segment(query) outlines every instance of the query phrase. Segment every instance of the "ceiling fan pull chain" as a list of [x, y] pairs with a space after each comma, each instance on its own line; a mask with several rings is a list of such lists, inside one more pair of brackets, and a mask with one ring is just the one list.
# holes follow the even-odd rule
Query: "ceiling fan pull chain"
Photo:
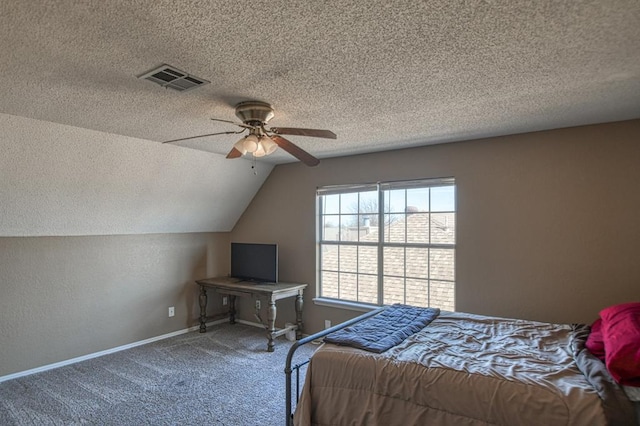
[[256, 177], [257, 175], [257, 166], [256, 157], [253, 157], [252, 155], [252, 164], [251, 169], [252, 167], [253, 173]]

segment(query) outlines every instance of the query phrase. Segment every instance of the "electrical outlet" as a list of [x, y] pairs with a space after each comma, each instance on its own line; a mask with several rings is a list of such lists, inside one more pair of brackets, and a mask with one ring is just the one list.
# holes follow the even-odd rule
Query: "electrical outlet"
[[325, 326], [324, 328], [326, 329], [331, 328], [331, 322], [332, 321], [328, 320], [323, 321], [325, 322]]
[[169, 317], [173, 317], [175, 314], [175, 308], [173, 307], [169, 307], [168, 310], [168, 315]]
[[259, 299], [258, 298], [255, 302], [255, 307], [258, 311], [261, 307], [261, 303]]
[[223, 296], [222, 298], [222, 302], [223, 306], [226, 306], [228, 303], [228, 298], [227, 296]]

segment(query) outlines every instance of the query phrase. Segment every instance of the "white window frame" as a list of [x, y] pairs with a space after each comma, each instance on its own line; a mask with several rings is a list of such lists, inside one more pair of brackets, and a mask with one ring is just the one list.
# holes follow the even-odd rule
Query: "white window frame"
[[[418, 188], [431, 188], [443, 186], [453, 186], [455, 191], [454, 198], [454, 208], [452, 212], [457, 220], [457, 190], [455, 179], [451, 178], [424, 179], [403, 181], [383, 182], [364, 184], [326, 186], [317, 189], [316, 200], [317, 270], [317, 279], [316, 294], [319, 296], [313, 299], [316, 305], [337, 307], [359, 311], [368, 311], [384, 304], [384, 247], [423, 248], [442, 248], [453, 249], [454, 263], [454, 276], [452, 281], [455, 290], [455, 258], [457, 238], [456, 234], [453, 244], [420, 243], [396, 242], [385, 241], [384, 233], [385, 229], [384, 214], [385, 216], [384, 191], [388, 190]], [[324, 296], [322, 292], [322, 247], [327, 244], [332, 245], [365, 246], [377, 246], [377, 278], [378, 292], [377, 303], [370, 303]], [[323, 219], [325, 215], [322, 204], [323, 196], [349, 193], [371, 191], [377, 191], [378, 199], [378, 242], [366, 242], [346, 240], [324, 240], [323, 231], [324, 233]], [[361, 215], [358, 211], [355, 215]], [[433, 213], [429, 208], [429, 213]], [[429, 282], [433, 281], [430, 277]]]

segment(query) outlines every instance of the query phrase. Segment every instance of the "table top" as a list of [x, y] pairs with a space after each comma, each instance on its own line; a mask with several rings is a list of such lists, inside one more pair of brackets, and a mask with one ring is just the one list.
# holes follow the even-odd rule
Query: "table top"
[[196, 283], [203, 286], [224, 289], [246, 291], [253, 293], [275, 294], [283, 292], [288, 292], [294, 290], [302, 290], [307, 287], [307, 284], [297, 283], [287, 283], [283, 282], [273, 283], [257, 283], [249, 281], [245, 281], [237, 278], [229, 277], [215, 277], [200, 280], [196, 280]]

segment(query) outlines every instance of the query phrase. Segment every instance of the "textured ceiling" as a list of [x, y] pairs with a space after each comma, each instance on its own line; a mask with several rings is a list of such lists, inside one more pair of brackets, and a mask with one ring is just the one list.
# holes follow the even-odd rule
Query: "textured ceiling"
[[[118, 1], [95, 2], [65, 0], [44, 2], [5, 0], [0, 3], [0, 71], [2, 75], [0, 109], [3, 113], [78, 127], [155, 142], [219, 131], [235, 130], [233, 126], [208, 120], [212, 117], [234, 120], [233, 106], [240, 101], [254, 99], [271, 103], [277, 111], [272, 126], [326, 128], [338, 134], [337, 141], [291, 136], [291, 140], [319, 158], [585, 124], [640, 118], [640, 4], [637, 0], [557, 1], [306, 1]], [[165, 62], [212, 83], [181, 94], [136, 77]], [[238, 137], [234, 135], [202, 139], [181, 145], [225, 155]], [[277, 163], [293, 161], [291, 157], [280, 151], [266, 160]]]
[[105, 235], [221, 231], [230, 231], [272, 169], [271, 164], [259, 164], [255, 176], [251, 171], [250, 162], [245, 160], [228, 161], [221, 156], [166, 145], [161, 151], [154, 142], [4, 114], [0, 115], [0, 236]]
[[[166, 140], [235, 129], [232, 125], [211, 121], [211, 117], [235, 121], [234, 106], [243, 100], [269, 101], [276, 110], [270, 126], [330, 129], [339, 135], [337, 141], [293, 136], [288, 139], [320, 158], [640, 117], [640, 4], [639, 0], [555, 1], [270, 1], [96, 1], [74, 0], [44, 1], [2, 0], [0, 8], [0, 236], [73, 235], [218, 231], [230, 231], [275, 164], [294, 160], [280, 149], [257, 165], [258, 175], [252, 174], [251, 161], [223, 159], [239, 136], [217, 136], [179, 144], [193, 149], [159, 144]], [[181, 94], [137, 77], [165, 63], [212, 82], [207, 85]]]

